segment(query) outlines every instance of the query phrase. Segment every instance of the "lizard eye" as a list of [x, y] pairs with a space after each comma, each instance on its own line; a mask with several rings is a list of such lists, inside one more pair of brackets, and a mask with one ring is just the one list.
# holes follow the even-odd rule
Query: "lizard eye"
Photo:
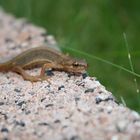
[[76, 62], [72, 65], [77, 66], [78, 66], [78, 63]]

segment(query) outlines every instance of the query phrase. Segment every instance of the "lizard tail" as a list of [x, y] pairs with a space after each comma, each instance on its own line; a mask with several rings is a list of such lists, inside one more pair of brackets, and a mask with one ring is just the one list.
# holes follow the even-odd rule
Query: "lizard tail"
[[10, 71], [9, 70], [11, 69], [11, 65], [8, 63], [1, 63], [0, 66], [0, 72]]

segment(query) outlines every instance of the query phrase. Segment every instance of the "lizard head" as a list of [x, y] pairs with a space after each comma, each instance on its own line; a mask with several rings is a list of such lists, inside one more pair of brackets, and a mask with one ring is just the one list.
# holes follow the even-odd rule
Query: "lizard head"
[[69, 57], [64, 61], [63, 62], [63, 68], [68, 72], [76, 74], [81, 74], [85, 72], [86, 72], [86, 70], [88, 66], [86, 61], [84, 60], [73, 58]]

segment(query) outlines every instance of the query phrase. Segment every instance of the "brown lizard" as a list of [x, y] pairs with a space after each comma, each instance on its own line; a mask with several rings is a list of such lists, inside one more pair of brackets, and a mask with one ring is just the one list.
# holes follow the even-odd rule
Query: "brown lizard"
[[[87, 68], [87, 62], [86, 64], [85, 60], [80, 60], [73, 58], [58, 51], [49, 47], [45, 47], [38, 47], [29, 49], [23, 52], [12, 59], [4, 63], [1, 63], [0, 66], [0, 72], [4, 72], [11, 71], [21, 74], [24, 79], [27, 80], [34, 82], [37, 81], [43, 80], [47, 80], [48, 78], [45, 74], [45, 70], [50, 68], [54, 70], [63, 71], [71, 73], [73, 73], [76, 75], [78, 75], [84, 73]], [[42, 67], [40, 74], [41, 75], [33, 76], [28, 74], [25, 70], [26, 69], [31, 69], [36, 67]]]

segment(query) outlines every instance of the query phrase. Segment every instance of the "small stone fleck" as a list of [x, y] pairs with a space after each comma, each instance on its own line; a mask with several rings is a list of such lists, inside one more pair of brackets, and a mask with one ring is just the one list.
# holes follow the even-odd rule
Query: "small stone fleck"
[[21, 127], [25, 127], [25, 122], [21, 121], [16, 121], [15, 124], [21, 126]]
[[21, 89], [15, 88], [14, 91], [17, 92], [21, 92]]
[[10, 43], [14, 41], [12, 39], [7, 37], [6, 39], [5, 37], [5, 42], [7, 43], [11, 42]]
[[94, 88], [90, 88], [86, 90], [85, 89], [85, 93], [94, 92], [95, 89]]
[[45, 105], [46, 108], [49, 107], [53, 106], [55, 104], [49, 104]]
[[98, 104], [103, 100], [99, 97], [97, 97], [95, 98], [96, 104]]
[[64, 85], [62, 85], [58, 87], [58, 90], [62, 90], [60, 89], [65, 88]]
[[72, 140], [79, 140], [81, 139], [77, 136], [73, 136], [69, 139]]
[[41, 103], [42, 102], [47, 98], [45, 97], [41, 99]]
[[0, 102], [0, 106], [4, 105], [4, 102]]
[[45, 122], [41, 122], [37, 124], [39, 125], [42, 126], [40, 125], [46, 126], [50, 125], [49, 124]]
[[47, 76], [53, 76], [54, 74], [52, 70], [46, 70], [45, 72]]
[[74, 73], [68, 73], [68, 77], [71, 78], [69, 77], [74, 76]]
[[82, 76], [84, 80], [86, 77], [88, 77], [88, 74], [87, 73], [83, 73]]
[[8, 134], [9, 130], [8, 129], [4, 127], [4, 128], [1, 129], [1, 132], [7, 132]]
[[0, 112], [0, 115], [2, 115], [6, 121], [8, 119], [7, 115], [4, 113]]
[[61, 121], [57, 119], [57, 120], [54, 121], [54, 123], [60, 123]]
[[25, 101], [22, 101], [16, 104], [19, 106], [23, 106], [21, 105], [25, 104]]

